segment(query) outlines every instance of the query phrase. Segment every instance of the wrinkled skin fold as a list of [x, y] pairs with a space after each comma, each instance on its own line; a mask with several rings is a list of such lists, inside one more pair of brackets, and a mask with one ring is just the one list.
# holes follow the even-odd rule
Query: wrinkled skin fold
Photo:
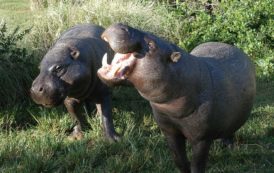
[[111, 112], [111, 95], [108, 87], [99, 80], [96, 73], [101, 65], [103, 55], [107, 52], [109, 56], [108, 58], [112, 58], [113, 54], [106, 42], [102, 40], [100, 36], [104, 30], [102, 27], [90, 24], [85, 24], [81, 25], [77, 25], [65, 31], [49, 50], [43, 58], [40, 64], [40, 73], [33, 82], [30, 92], [32, 99], [38, 104], [48, 107], [58, 106], [63, 102], [75, 123], [75, 125], [70, 136], [71, 139], [81, 139], [83, 136], [83, 130], [87, 129], [89, 125], [85, 117], [81, 113], [81, 108], [84, 103], [96, 103], [97, 112], [101, 115], [104, 131], [107, 138], [111, 141], [115, 141], [119, 139], [119, 135], [115, 132]]
[[[210, 42], [199, 45], [189, 54], [177, 46], [150, 33], [138, 30], [129, 26], [118, 23], [110, 26], [102, 33], [102, 38], [107, 41], [116, 54], [111, 64], [104, 62], [102, 67], [97, 72], [100, 79], [108, 85], [112, 86], [119, 85], [121, 81], [126, 80], [132, 83], [142, 96], [150, 102], [155, 120], [164, 135], [173, 154], [174, 161], [181, 172], [188, 173], [201, 173], [205, 172], [210, 146], [213, 141], [218, 138], [229, 140], [233, 139], [234, 134], [246, 121], [250, 114], [253, 103], [256, 88], [255, 79], [255, 70], [247, 55], [234, 46], [223, 43], [215, 42]], [[189, 163], [186, 153], [186, 139], [191, 144], [192, 150], [192, 159]]]

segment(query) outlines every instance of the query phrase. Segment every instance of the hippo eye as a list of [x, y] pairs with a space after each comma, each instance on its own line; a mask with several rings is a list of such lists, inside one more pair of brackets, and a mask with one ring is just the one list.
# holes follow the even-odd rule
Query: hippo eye
[[61, 66], [57, 65], [55, 68], [55, 69], [57, 72], [61, 70], [63, 68]]
[[56, 65], [54, 71], [55, 74], [59, 77], [60, 77], [66, 73], [66, 67], [68, 66], [64, 65]]
[[61, 71], [62, 70], [62, 66], [60, 65], [55, 65], [57, 66], [53, 66], [49, 68], [49, 72], [50, 71], [54, 73], [57, 73]]
[[67, 70], [68, 64], [62, 64], [58, 65], [55, 65], [51, 66], [48, 70], [50, 73], [59, 77], [60, 77], [65, 74]]

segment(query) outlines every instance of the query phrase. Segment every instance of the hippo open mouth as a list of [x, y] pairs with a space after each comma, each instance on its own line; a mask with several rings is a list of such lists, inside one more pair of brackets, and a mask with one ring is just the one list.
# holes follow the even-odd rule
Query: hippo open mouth
[[106, 53], [102, 60], [102, 66], [97, 72], [100, 79], [105, 83], [109, 85], [112, 85], [121, 81], [127, 79], [132, 72], [137, 62], [137, 59], [141, 58], [145, 54], [146, 48], [145, 50], [143, 46], [144, 40], [144, 34], [141, 32], [131, 27], [119, 23], [113, 25], [104, 31], [101, 36], [105, 41], [109, 43], [110, 48], [116, 53], [110, 65], [107, 62], [107, 56]]
[[136, 59], [133, 53], [125, 53], [127, 54], [116, 53], [110, 65], [107, 62], [107, 54], [105, 54], [102, 60], [102, 66], [98, 71], [99, 76], [103, 78], [105, 79], [103, 80], [122, 80], [127, 79], [128, 76], [132, 71], [135, 65], [136, 61]]

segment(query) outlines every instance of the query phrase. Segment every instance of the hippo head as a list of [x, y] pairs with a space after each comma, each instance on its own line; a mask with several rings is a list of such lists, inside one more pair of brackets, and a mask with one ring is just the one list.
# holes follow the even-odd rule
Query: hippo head
[[148, 33], [143, 32], [131, 27], [119, 23], [111, 26], [105, 30], [101, 37], [105, 40], [116, 53], [113, 60], [111, 64], [107, 64], [107, 56], [105, 55], [102, 61], [103, 66], [99, 69], [97, 73], [100, 79], [105, 83], [112, 86], [120, 83], [120, 81], [126, 79], [133, 83], [138, 90], [138, 85], [149, 90], [148, 86], [143, 85], [148, 84], [157, 85], [157, 80], [161, 80], [162, 78], [166, 77], [167, 71], [170, 70], [169, 66], [170, 64], [178, 61], [180, 57], [180, 52], [176, 51], [177, 47], [160, 39], [153, 35]]
[[38, 104], [40, 104], [46, 107], [51, 107], [56, 106], [62, 103], [67, 96], [72, 97], [81, 98], [85, 93], [87, 91], [90, 84], [91, 72], [89, 67], [88, 69], [89, 63], [81, 56], [86, 56], [81, 54], [81, 50], [76, 47], [72, 45], [70, 41], [64, 41], [63, 43], [59, 41], [49, 50], [42, 60], [39, 67], [41, 72], [33, 82], [30, 90], [30, 94], [33, 100]]

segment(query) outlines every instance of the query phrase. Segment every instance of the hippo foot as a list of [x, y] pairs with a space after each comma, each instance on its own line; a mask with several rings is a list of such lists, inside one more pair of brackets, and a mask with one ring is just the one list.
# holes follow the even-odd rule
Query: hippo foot
[[105, 135], [107, 140], [111, 142], [117, 142], [121, 140], [121, 136], [115, 132], [110, 132], [112, 133], [108, 133]]
[[73, 129], [72, 133], [68, 136], [68, 139], [72, 141], [76, 140], [80, 140], [83, 139], [84, 136], [82, 131], [80, 130], [78, 126], [75, 126]]

